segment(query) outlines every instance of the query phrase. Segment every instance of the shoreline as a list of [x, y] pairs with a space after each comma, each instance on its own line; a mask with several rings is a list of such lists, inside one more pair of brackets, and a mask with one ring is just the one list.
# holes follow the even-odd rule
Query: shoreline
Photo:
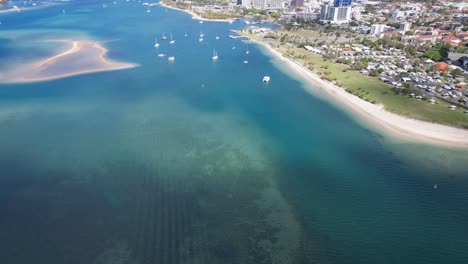
[[192, 19], [201, 21], [214, 22], [234, 23], [235, 19], [212, 19], [204, 18], [194, 12], [193, 11], [179, 8], [168, 5], [162, 1], [154, 5], [149, 5], [152, 6], [159, 5], [163, 7], [169, 8], [175, 10], [181, 11], [186, 13], [192, 15]]
[[273, 58], [281, 61], [283, 65], [296, 74], [304, 81], [304, 89], [308, 92], [316, 95], [317, 89], [326, 93], [324, 97], [346, 112], [351, 111], [349, 115], [367, 128], [390, 136], [394, 139], [401, 139], [414, 142], [434, 144], [449, 147], [468, 149], [468, 130], [415, 119], [410, 118], [386, 111], [383, 107], [363, 100], [347, 92], [343, 89], [327, 81], [321, 79], [318, 75], [304, 67], [303, 65], [289, 58], [287, 58], [280, 52], [266, 43], [252, 38], [243, 34], [238, 34], [245, 37], [264, 48]]
[[[80, 75], [100, 72], [120, 70], [134, 68], [140, 66], [137, 64], [120, 62], [111, 60], [106, 58], [108, 50], [97, 42], [89, 41], [59, 40], [54, 40], [57, 42], [62, 42], [71, 44], [71, 47], [60, 53], [51, 57], [30, 63], [24, 66], [19, 66], [16, 71], [8, 74], [13, 76], [0, 79], [0, 83], [8, 84], [17, 83], [28, 83], [55, 80]], [[70, 56], [75, 55], [80, 52], [86, 52], [90, 50], [94, 49], [98, 51], [97, 56], [88, 58], [90, 61], [95, 63], [94, 67], [76, 70], [63, 73], [40, 76], [41, 72], [58, 63]]]
[[39, 6], [25, 7], [13, 7], [6, 9], [4, 9], [0, 10], [0, 15], [14, 12], [20, 13], [20, 12], [33, 10], [37, 9], [51, 6], [58, 5], [58, 3], [46, 2], [48, 3], [43, 4]]

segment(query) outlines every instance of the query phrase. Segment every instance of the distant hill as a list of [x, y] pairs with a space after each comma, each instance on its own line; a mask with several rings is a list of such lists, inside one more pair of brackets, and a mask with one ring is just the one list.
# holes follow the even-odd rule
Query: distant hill
[[0, 8], [2, 6], [6, 6], [8, 1], [6, 0], [0, 0]]

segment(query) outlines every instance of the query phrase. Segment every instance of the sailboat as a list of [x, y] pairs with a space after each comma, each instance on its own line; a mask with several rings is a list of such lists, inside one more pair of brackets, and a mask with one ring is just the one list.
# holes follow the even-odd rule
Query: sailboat
[[220, 40], [218, 39], [220, 38], [218, 34], [215, 39], [218, 40]]
[[157, 48], [158, 48], [160, 44], [157, 42], [157, 38], [155, 36], [155, 42], [154, 47]]
[[173, 37], [171, 32], [171, 39], [169, 43], [172, 44], [176, 43], [175, 42], [175, 40], [173, 40]]
[[212, 60], [214, 61], [218, 60], [219, 57], [218, 56], [216, 51], [214, 50], [213, 49], [213, 53]]
[[233, 44], [232, 48], [233, 50], [236, 49], [235, 45]]
[[186, 37], [189, 35], [186, 33], [183, 35]]
[[248, 48], [248, 43], [247, 45], [247, 49], [245, 53], [247, 54], [251, 53], [250, 52]]
[[203, 40], [204, 35], [202, 31], [200, 33], [199, 42], [202, 42]]
[[163, 40], [166, 40], [167, 38], [163, 32], [162, 37], [161, 39]]

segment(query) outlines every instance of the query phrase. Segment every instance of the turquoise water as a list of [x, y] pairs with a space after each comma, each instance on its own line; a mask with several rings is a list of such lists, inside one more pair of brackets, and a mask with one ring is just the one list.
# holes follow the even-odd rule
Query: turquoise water
[[[262, 263], [468, 263], [468, 184], [467, 153], [438, 147], [395, 142], [362, 126], [336, 107], [305, 92], [300, 79], [287, 73], [277, 60], [271, 58], [255, 45], [249, 45], [250, 55], [245, 55], [246, 43], [228, 38], [229, 30], [244, 27], [243, 23], [199, 23], [183, 13], [154, 6], [149, 14], [139, 2], [105, 2], [108, 8], [102, 8], [102, 1], [76, 1], [25, 12], [0, 15], [0, 72], [10, 65], [50, 55], [64, 48], [42, 40], [62, 38], [92, 39], [105, 42], [111, 59], [140, 64], [134, 69], [83, 75], [53, 81], [29, 84], [0, 85], [0, 259], [2, 263]], [[176, 43], [172, 46], [162, 40], [159, 51], [153, 48], [154, 37], [162, 33], [173, 34]], [[177, 57], [173, 65], [155, 55], [161, 52]], [[213, 49], [217, 50], [220, 60], [214, 64], [211, 59]], [[271, 82], [267, 85], [260, 83], [263, 75], [271, 75]], [[207, 35], [201, 44], [197, 39], [201, 30]]]

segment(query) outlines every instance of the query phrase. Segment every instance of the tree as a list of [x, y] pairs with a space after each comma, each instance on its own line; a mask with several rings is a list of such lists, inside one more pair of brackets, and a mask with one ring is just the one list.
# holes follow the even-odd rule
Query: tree
[[271, 15], [271, 17], [275, 18], [279, 18], [280, 17], [280, 13], [278, 12], [272, 12]]
[[462, 70], [457, 68], [458, 69], [455, 69], [450, 72], [453, 77], [456, 78], [459, 76], [462, 76], [464, 74]]
[[414, 56], [416, 53], [416, 49], [414, 45], [407, 45], [405, 48], [405, 52], [410, 55]]
[[432, 51], [428, 51], [424, 53], [424, 56], [432, 60], [436, 61], [440, 61], [442, 58], [442, 56], [438, 50], [430, 50]]
[[413, 36], [414, 35], [414, 31], [407, 31], [406, 30], [405, 35], [409, 36]]
[[367, 4], [365, 7], [365, 11], [366, 13], [370, 13], [374, 14], [376, 11], [376, 7], [373, 5]]

